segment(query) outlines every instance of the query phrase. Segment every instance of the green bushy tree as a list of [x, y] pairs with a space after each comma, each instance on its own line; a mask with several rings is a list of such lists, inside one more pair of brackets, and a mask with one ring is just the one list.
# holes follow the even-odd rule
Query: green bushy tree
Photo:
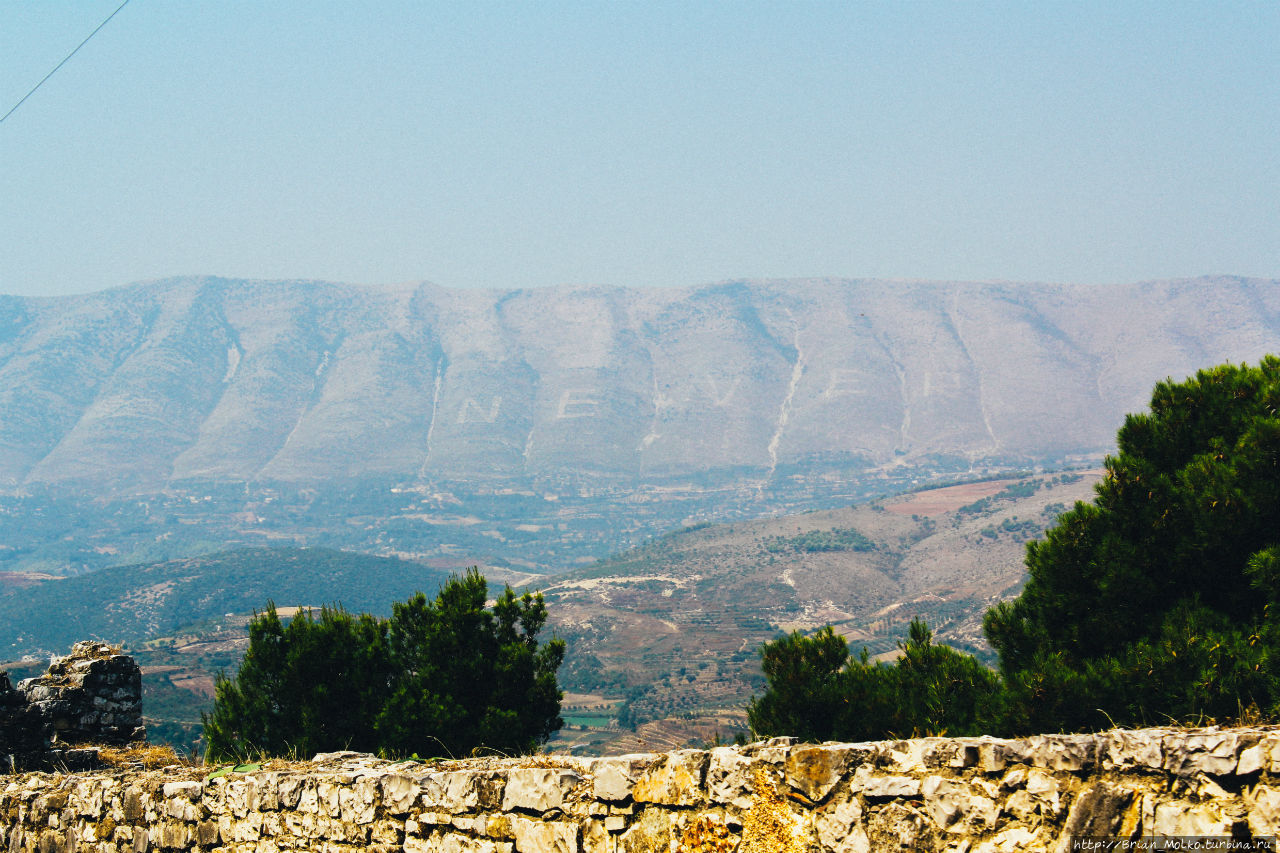
[[1280, 361], [1270, 356], [1256, 366], [1219, 366], [1182, 382], [1162, 381], [1154, 390], [1149, 413], [1129, 415], [1118, 434], [1118, 453], [1105, 461], [1106, 473], [1093, 503], [1077, 503], [1042, 540], [1027, 546], [1029, 579], [1020, 597], [989, 610], [984, 621], [985, 633], [998, 652], [1009, 699], [1005, 728], [1011, 731], [1074, 730], [1192, 718], [1229, 718], [1254, 708], [1272, 716], [1280, 710], [1279, 633], [1275, 618], [1280, 596]]
[[560, 727], [560, 693], [554, 677], [564, 655], [564, 642], [554, 638], [540, 645], [537, 638], [547, 619], [542, 595], [517, 595], [508, 587], [490, 610], [485, 607], [487, 584], [477, 570], [448, 580], [433, 601], [421, 593], [394, 607], [391, 619], [349, 614], [338, 607], [323, 607], [317, 615], [304, 610], [284, 626], [272, 604], [250, 622], [250, 645], [235, 679], [218, 674], [214, 709], [203, 717], [208, 756], [217, 759], [257, 754], [282, 755], [346, 749], [375, 752], [463, 755], [480, 747], [508, 753], [532, 751]]
[[758, 733], [797, 735], [809, 739], [868, 737], [916, 732], [1028, 733], [1249, 716], [1280, 717], [1280, 394], [1280, 358], [1269, 356], [1255, 366], [1216, 366], [1182, 382], [1165, 381], [1155, 386], [1149, 412], [1128, 416], [1117, 437], [1118, 452], [1105, 460], [1106, 474], [1092, 503], [1079, 502], [1027, 550], [1028, 580], [1019, 598], [988, 610], [983, 630], [1000, 657], [1000, 680], [969, 657], [932, 643], [924, 624], [913, 624], [901, 658], [892, 668], [849, 659], [844, 643], [827, 630], [809, 638], [794, 633], [761, 649], [770, 689], [748, 709]]
[[999, 703], [999, 677], [971, 656], [932, 642], [932, 633], [922, 619], [911, 622], [907, 639], [899, 644], [900, 657], [891, 664], [871, 662], [865, 648], [857, 658], [851, 656], [846, 642], [828, 626], [808, 637], [797, 631], [762, 646], [762, 664], [768, 683], [765, 693], [748, 704], [748, 721], [757, 735], [792, 735], [808, 741], [876, 739], [893, 736], [945, 734], [960, 736], [981, 733]]

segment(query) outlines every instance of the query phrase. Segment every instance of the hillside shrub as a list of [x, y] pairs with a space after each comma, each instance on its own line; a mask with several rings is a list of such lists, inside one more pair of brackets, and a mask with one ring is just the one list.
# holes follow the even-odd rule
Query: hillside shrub
[[998, 652], [1010, 702], [1006, 728], [1011, 731], [1083, 730], [1117, 724], [1155, 723], [1175, 719], [1233, 718], [1253, 708], [1272, 718], [1280, 711], [1280, 634], [1276, 618], [1280, 593], [1280, 358], [1266, 357], [1257, 367], [1225, 365], [1206, 370], [1183, 382], [1161, 381], [1154, 390], [1149, 413], [1129, 415], [1117, 436], [1118, 454], [1105, 459], [1106, 474], [1092, 503], [1076, 503], [1041, 540], [1027, 545], [1028, 582], [1019, 598], [990, 609], [983, 622], [986, 635]]
[[390, 619], [348, 613], [340, 607], [323, 607], [318, 614], [303, 610], [285, 626], [272, 603], [249, 623], [249, 647], [234, 679], [218, 674], [214, 709], [202, 716], [209, 759], [218, 760], [260, 755], [301, 755], [344, 749], [381, 753], [462, 756], [480, 748], [508, 754], [530, 752], [549, 738], [562, 724], [556, 672], [564, 656], [564, 641], [554, 638], [540, 645], [537, 638], [547, 619], [542, 595], [516, 595], [508, 586], [491, 608], [486, 608], [487, 583], [477, 570], [445, 582], [434, 601], [419, 593], [394, 607]]
[[761, 657], [769, 689], [748, 704], [748, 721], [753, 731], [760, 736], [789, 735], [812, 741], [839, 740], [856, 741], [908, 736], [977, 734], [989, 726], [991, 713], [998, 707], [999, 677], [972, 657], [932, 642], [932, 633], [923, 620], [912, 620], [907, 639], [898, 645], [901, 654], [893, 664], [872, 662], [865, 648], [857, 658], [851, 656], [846, 641], [827, 626], [808, 637], [797, 631], [762, 646]]
[[[795, 632], [760, 649], [768, 688], [747, 710], [758, 734], [788, 734], [811, 740], [865, 738], [916, 733], [997, 734], [1095, 730], [1122, 725], [1280, 718], [1280, 359], [1269, 355], [1256, 366], [1218, 366], [1181, 382], [1163, 381], [1154, 388], [1149, 412], [1127, 416], [1092, 503], [1076, 502], [1042, 538], [1027, 545], [1028, 581], [1019, 597], [986, 611], [983, 630], [999, 656], [999, 678], [969, 656], [932, 644], [925, 624], [914, 621], [901, 658], [891, 666], [850, 659], [846, 644], [827, 627], [809, 638]], [[1000, 528], [1014, 533], [1024, 526], [1007, 520]], [[993, 525], [980, 535], [996, 537]]]

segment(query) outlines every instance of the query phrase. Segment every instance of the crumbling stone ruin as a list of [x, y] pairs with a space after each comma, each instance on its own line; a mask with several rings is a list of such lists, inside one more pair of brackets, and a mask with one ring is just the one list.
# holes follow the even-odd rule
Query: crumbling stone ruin
[[158, 771], [0, 777], [0, 849], [10, 853], [57, 851], [273, 851], [448, 853], [865, 853], [900, 850], [969, 853], [1072, 851], [1072, 839], [1207, 836], [1241, 842], [1280, 834], [1280, 726], [1228, 729], [1152, 729], [1023, 738], [934, 738], [846, 744], [800, 744], [784, 737], [747, 746], [595, 758], [546, 755], [517, 759], [393, 762], [350, 752], [324, 754], [309, 762], [274, 761], [233, 767], [171, 767]]
[[88, 641], [76, 643], [68, 656], [55, 659], [45, 675], [25, 680], [13, 687], [7, 673], [0, 672], [0, 771], [57, 764], [82, 764], [92, 759], [76, 746], [122, 746], [146, 740], [141, 711], [141, 671], [134, 660], [105, 644]]

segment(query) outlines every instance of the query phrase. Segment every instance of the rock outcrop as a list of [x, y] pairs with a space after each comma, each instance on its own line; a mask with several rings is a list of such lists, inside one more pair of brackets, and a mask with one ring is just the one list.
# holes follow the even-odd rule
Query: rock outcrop
[[932, 738], [868, 743], [811, 745], [780, 738], [747, 746], [587, 759], [553, 756], [437, 762], [391, 762], [349, 752], [320, 755], [311, 763], [279, 762], [217, 769], [172, 767], [160, 772], [13, 776], [0, 782], [0, 848], [15, 853], [56, 850], [129, 851], [411, 851], [418, 853], [779, 853], [901, 850], [994, 853], [1017, 850], [1066, 851], [1074, 839], [1204, 836], [1235, 840], [1233, 849], [1271, 849], [1248, 843], [1280, 833], [1280, 727], [1120, 730], [1093, 735], [1047, 735], [1024, 739]]
[[25, 680], [13, 687], [7, 674], [0, 671], [0, 763], [4, 769], [63, 763], [70, 757], [80, 762], [85, 756], [68, 754], [68, 749], [83, 745], [120, 746], [146, 740], [141, 711], [141, 672], [134, 659], [105, 644], [87, 641], [76, 643], [70, 655], [55, 659], [45, 675]]

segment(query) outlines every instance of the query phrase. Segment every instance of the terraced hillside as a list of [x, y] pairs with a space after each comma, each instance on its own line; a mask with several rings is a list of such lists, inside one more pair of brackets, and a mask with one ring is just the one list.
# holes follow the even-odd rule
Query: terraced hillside
[[1077, 500], [1089, 500], [1099, 472], [1075, 472], [1023, 478], [994, 480], [929, 490], [849, 508], [725, 525], [706, 525], [678, 531], [592, 567], [552, 578], [544, 589], [557, 631], [571, 643], [563, 681], [572, 689], [601, 701], [618, 701], [623, 731], [565, 731], [560, 742], [618, 749], [663, 747], [728, 734], [744, 725], [743, 704], [761, 686], [757, 647], [780, 632], [832, 624], [855, 648], [892, 656], [912, 617], [925, 616], [941, 641], [992, 660], [979, 626], [982, 612], [995, 601], [1014, 595], [1023, 583], [1025, 542], [1039, 534]]

